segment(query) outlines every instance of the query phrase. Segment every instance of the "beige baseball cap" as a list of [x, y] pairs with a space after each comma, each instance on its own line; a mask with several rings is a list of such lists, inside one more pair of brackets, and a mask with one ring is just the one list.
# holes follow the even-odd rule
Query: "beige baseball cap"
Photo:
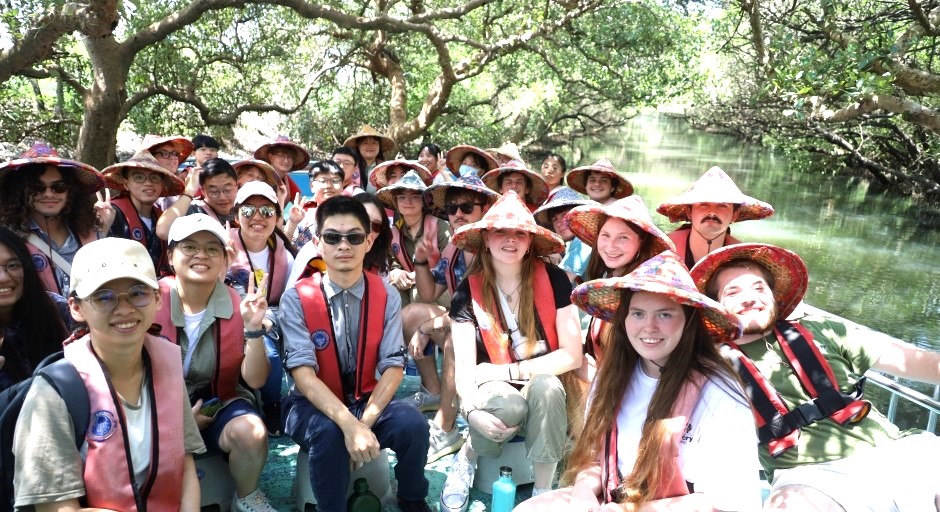
[[86, 244], [79, 249], [73, 259], [70, 278], [71, 288], [79, 298], [86, 298], [106, 283], [116, 279], [129, 278], [139, 281], [154, 289], [158, 288], [157, 278], [152, 260], [145, 247], [139, 242], [123, 238], [109, 237]]
[[168, 243], [178, 242], [187, 238], [193, 234], [202, 231], [208, 232], [216, 236], [224, 246], [228, 241], [228, 235], [225, 229], [219, 221], [203, 213], [196, 213], [177, 218], [171, 225], [168, 236]]

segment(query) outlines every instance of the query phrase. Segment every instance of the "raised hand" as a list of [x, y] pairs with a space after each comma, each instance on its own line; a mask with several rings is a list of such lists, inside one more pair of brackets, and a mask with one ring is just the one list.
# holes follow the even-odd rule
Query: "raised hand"
[[255, 331], [260, 330], [262, 326], [268, 306], [266, 301], [265, 294], [268, 278], [268, 274], [265, 274], [256, 289], [254, 276], [249, 276], [246, 295], [240, 305], [240, 309], [244, 324], [246, 330]]
[[115, 212], [110, 202], [111, 196], [110, 189], [104, 188], [103, 196], [101, 191], [96, 192], [96, 196], [97, 200], [94, 206], [96, 213], [97, 222], [99, 227], [99, 231], [106, 234], [110, 229], [115, 217]]

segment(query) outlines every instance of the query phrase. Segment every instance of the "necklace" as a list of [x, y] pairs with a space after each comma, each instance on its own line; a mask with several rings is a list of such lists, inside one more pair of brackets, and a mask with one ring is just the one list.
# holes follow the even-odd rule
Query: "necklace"
[[509, 305], [512, 306], [513, 304], [513, 297], [521, 287], [522, 283], [521, 281], [511, 292], [507, 292], [503, 291], [502, 287], [498, 285], [497, 286]]

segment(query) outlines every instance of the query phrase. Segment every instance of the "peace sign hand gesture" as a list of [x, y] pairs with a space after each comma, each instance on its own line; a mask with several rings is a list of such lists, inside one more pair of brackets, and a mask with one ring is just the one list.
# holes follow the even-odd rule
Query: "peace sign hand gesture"
[[115, 217], [115, 212], [110, 203], [111, 196], [109, 188], [104, 188], [104, 196], [101, 191], [96, 192], [96, 196], [97, 200], [94, 206], [97, 219], [98, 229], [100, 233], [107, 233], [110, 229]]
[[255, 331], [262, 329], [262, 326], [268, 306], [264, 293], [266, 289], [268, 278], [268, 274], [266, 273], [256, 288], [254, 282], [254, 276], [249, 276], [248, 283], [247, 293], [240, 305], [240, 309], [244, 324], [246, 330]]

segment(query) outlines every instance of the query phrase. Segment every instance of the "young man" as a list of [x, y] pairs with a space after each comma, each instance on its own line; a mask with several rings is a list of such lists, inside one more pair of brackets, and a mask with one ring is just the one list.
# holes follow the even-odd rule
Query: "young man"
[[866, 401], [861, 400], [862, 376], [869, 369], [936, 384], [940, 382], [940, 353], [922, 350], [884, 335], [826, 316], [807, 314], [793, 320], [787, 320], [807, 292], [807, 267], [795, 253], [766, 244], [740, 244], [718, 249], [705, 257], [690, 271], [699, 289], [718, 301], [744, 324], [744, 336], [723, 349], [739, 370], [752, 403], [760, 441], [759, 456], [773, 488], [764, 510], [833, 510], [862, 511], [935, 510], [940, 502], [940, 485], [934, 468], [940, 455], [940, 438], [930, 433], [901, 432]]
[[[237, 183], [237, 173], [229, 162], [220, 158], [214, 158], [206, 161], [202, 168], [189, 173], [186, 179], [184, 189], [175, 203], [159, 217], [157, 224], [156, 233], [162, 239], [167, 240], [169, 233], [170, 227], [177, 218], [195, 213], [204, 213], [217, 220], [222, 225], [235, 221], [234, 204], [238, 188]], [[203, 198], [199, 199], [193, 198], [201, 189]]]
[[[465, 274], [473, 255], [458, 249], [450, 243], [443, 249], [439, 262], [432, 270], [429, 265], [427, 245], [422, 242], [416, 245], [414, 259], [415, 281], [419, 302], [413, 302], [402, 311], [405, 339], [409, 341], [408, 352], [414, 358], [422, 380], [422, 389], [406, 400], [422, 411], [438, 410], [433, 420], [429, 421], [431, 434], [428, 460], [433, 461], [458, 450], [463, 442], [454, 422], [456, 418], [453, 350], [450, 332], [450, 320], [446, 308], [436, 303], [447, 290], [452, 295]], [[499, 195], [486, 187], [474, 173], [461, 176], [457, 181], [430, 186], [423, 194], [424, 207], [434, 216], [449, 221], [451, 231], [480, 220]], [[443, 350], [442, 378], [438, 378], [436, 365], [430, 340]]]
[[525, 202], [531, 213], [544, 203], [548, 196], [548, 186], [543, 177], [539, 174], [527, 169], [521, 161], [511, 160], [504, 165], [483, 175], [482, 180], [489, 188], [503, 195], [513, 190]]
[[279, 205], [283, 208], [288, 200], [300, 193], [300, 189], [289, 175], [291, 171], [305, 169], [310, 161], [309, 152], [286, 136], [280, 135], [273, 140], [259, 147], [253, 155], [255, 159], [264, 161], [272, 165], [277, 172], [278, 183], [277, 192], [279, 200]]
[[657, 212], [669, 218], [670, 222], [687, 222], [669, 235], [676, 247], [677, 253], [689, 269], [715, 249], [741, 242], [730, 234], [730, 224], [747, 220], [756, 220], [772, 216], [774, 211], [771, 205], [744, 194], [740, 190], [726, 173], [717, 166], [711, 168], [685, 192], [663, 203], [657, 208]]
[[391, 399], [403, 378], [402, 333], [399, 293], [378, 276], [363, 271], [363, 259], [375, 239], [365, 207], [353, 198], [338, 196], [318, 206], [316, 215], [320, 253], [326, 265], [325, 273], [302, 279], [281, 297], [279, 317], [284, 339], [286, 367], [292, 374], [294, 385], [282, 402], [285, 432], [309, 453], [310, 480], [321, 511], [345, 511], [351, 464], [360, 465], [374, 459], [383, 448], [392, 448], [397, 456], [398, 505], [405, 512], [430, 510], [425, 500], [429, 484], [424, 475], [428, 445], [428, 426], [423, 416], [406, 402]]
[[[313, 164], [308, 174], [310, 188], [313, 194], [313, 198], [303, 204], [293, 204], [288, 214], [288, 218], [285, 230], [286, 236], [291, 239], [296, 247], [302, 247], [307, 243], [315, 239], [316, 227], [316, 211], [317, 205], [342, 193], [345, 176], [344, 170], [335, 162], [331, 160], [321, 160]], [[299, 200], [299, 195], [294, 197]]]
[[631, 195], [635, 192], [632, 183], [619, 173], [607, 157], [604, 157], [590, 165], [572, 169], [566, 178], [568, 186], [580, 193], [587, 195], [590, 199], [605, 205], [611, 204], [617, 200]]
[[[173, 174], [182, 181], [186, 180], [189, 172], [199, 172], [205, 162], [209, 159], [218, 157], [220, 146], [219, 142], [211, 136], [201, 134], [194, 137], [190, 143], [181, 137], [158, 138], [152, 135], [145, 137], [143, 150], [158, 159], [158, 164]], [[178, 198], [178, 193], [167, 195], [157, 200], [154, 204], [162, 211], [166, 211]], [[190, 155], [194, 156], [195, 164], [183, 166]]]

